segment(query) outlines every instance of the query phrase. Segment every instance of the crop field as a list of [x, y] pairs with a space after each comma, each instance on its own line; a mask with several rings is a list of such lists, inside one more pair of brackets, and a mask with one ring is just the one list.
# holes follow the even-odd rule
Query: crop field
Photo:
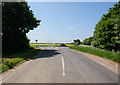
[[[30, 46], [33, 47], [37, 45], [46, 46], [59, 46], [63, 43], [58, 44], [48, 43], [30, 43]], [[64, 44], [69, 47], [71, 46], [75, 46], [72, 44]]]

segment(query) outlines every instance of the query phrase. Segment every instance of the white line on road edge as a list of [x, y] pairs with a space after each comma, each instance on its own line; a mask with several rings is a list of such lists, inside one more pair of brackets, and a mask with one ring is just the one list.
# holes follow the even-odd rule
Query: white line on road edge
[[65, 76], [65, 66], [63, 56], [60, 58], [62, 58], [62, 62], [63, 72], [63, 76]]

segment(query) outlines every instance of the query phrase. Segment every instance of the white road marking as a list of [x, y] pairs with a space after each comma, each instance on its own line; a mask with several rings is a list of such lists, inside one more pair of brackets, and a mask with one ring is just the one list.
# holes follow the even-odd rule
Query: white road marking
[[64, 59], [62, 55], [61, 59], [62, 57], [62, 64], [63, 72], [63, 76], [65, 76], [65, 68]]

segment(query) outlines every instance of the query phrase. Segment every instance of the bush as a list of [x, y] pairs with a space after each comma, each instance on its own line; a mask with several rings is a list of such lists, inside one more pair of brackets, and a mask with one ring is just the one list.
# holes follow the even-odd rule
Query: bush
[[86, 38], [83, 42], [83, 45], [92, 45], [92, 43], [93, 37], [88, 37], [90, 38]]
[[78, 39], [76, 40], [74, 40], [74, 44], [76, 45], [80, 45], [81, 43], [82, 42]]
[[9, 68], [7, 65], [3, 64], [2, 65], [2, 72], [7, 71]]
[[2, 63], [7, 66], [9, 67], [9, 69], [13, 68], [15, 66], [20, 62], [24, 59], [23, 58], [19, 58], [7, 59], [5, 57], [5, 60], [4, 58]]

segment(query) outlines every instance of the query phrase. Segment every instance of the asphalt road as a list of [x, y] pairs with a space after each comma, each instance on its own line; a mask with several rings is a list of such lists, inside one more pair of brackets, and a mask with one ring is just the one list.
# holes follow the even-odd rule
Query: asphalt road
[[43, 50], [38, 54], [36, 58], [33, 59], [27, 63], [24, 64], [19, 67], [19, 68], [12, 72], [11, 71], [9, 75], [3, 77], [3, 83], [117, 83], [118, 81], [118, 75], [114, 73], [106, 68], [99, 64], [98, 64], [92, 60], [91, 60], [85, 56], [84, 56], [78, 52], [70, 49], [66, 47], [42, 47]]

